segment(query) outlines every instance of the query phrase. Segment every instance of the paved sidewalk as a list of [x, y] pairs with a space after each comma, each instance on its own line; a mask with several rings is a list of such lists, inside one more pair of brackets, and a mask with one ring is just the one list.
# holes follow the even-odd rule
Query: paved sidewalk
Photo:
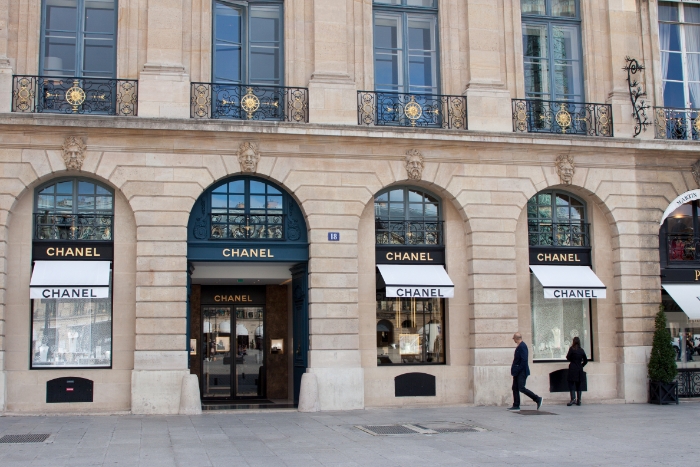
[[[545, 405], [542, 409], [559, 415], [524, 416], [496, 407], [462, 407], [370, 410], [311, 414], [294, 412], [221, 413], [198, 416], [88, 416], [0, 417], [0, 437], [7, 434], [45, 433], [52, 435], [46, 443], [22, 444], [0, 444], [0, 467], [29, 466], [184, 466], [356, 467], [521, 466], [665, 466], [684, 467], [700, 465], [700, 446], [694, 442], [700, 429], [700, 404], [683, 402], [680, 406], [624, 405], [586, 405], [575, 407]], [[482, 432], [374, 436], [357, 429], [354, 425], [418, 424], [433, 421], [461, 422], [485, 428]]]

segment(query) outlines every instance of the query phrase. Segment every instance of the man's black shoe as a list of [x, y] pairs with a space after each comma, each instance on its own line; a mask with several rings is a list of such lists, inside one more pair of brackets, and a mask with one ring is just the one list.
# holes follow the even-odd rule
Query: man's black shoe
[[537, 410], [539, 410], [543, 404], [543, 397], [539, 397], [538, 401], [537, 402]]
[[519, 411], [520, 409], [520, 407], [517, 407], [514, 406], [510, 407], [506, 410], [513, 411]]

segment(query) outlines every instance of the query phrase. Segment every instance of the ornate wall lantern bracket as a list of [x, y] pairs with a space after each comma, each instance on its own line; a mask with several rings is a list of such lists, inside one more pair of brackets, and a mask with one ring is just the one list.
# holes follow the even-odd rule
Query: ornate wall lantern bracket
[[625, 58], [626, 64], [623, 70], [627, 71], [627, 79], [631, 101], [633, 108], [632, 116], [636, 119], [633, 138], [637, 136], [643, 131], [646, 131], [647, 126], [651, 125], [651, 122], [648, 120], [646, 112], [650, 107], [642, 98], [646, 97], [646, 92], [644, 92], [640, 84], [633, 76], [644, 71], [645, 67], [636, 60], [628, 56]]

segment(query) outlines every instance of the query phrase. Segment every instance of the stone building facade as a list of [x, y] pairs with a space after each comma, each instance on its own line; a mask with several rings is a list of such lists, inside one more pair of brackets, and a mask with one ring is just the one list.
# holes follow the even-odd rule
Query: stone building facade
[[[571, 125], [551, 114], [559, 129], [546, 132], [541, 114], [519, 121], [514, 100], [528, 98], [531, 71], [523, 51], [523, 19], [531, 3], [524, 0], [451, 0], [403, 2], [406, 14], [435, 14], [438, 94], [465, 99], [468, 129], [413, 119], [405, 105], [403, 119], [387, 126], [372, 107], [373, 124], [358, 124], [358, 91], [378, 91], [377, 15], [395, 5], [368, 0], [285, 0], [281, 3], [281, 85], [304, 90], [299, 121], [250, 118], [212, 118], [213, 104], [204, 102], [204, 118], [196, 118], [197, 96], [193, 83], [213, 83], [216, 0], [116, 0], [115, 79], [139, 81], [130, 115], [84, 112], [88, 80], [68, 83], [86, 92], [81, 103], [58, 112], [43, 88], [36, 87], [27, 112], [19, 108], [19, 76], [40, 77], [48, 67], [46, 0], [0, 1], [0, 413], [94, 412], [179, 413], [185, 398], [205, 395], [200, 365], [218, 362], [198, 340], [202, 316], [193, 304], [208, 286], [252, 284], [254, 263], [242, 259], [234, 271], [197, 282], [198, 271], [210, 271], [205, 257], [193, 260], [193, 223], [204, 199], [231, 180], [270, 182], [267, 193], [283, 192], [289, 221], [298, 207], [307, 242], [283, 251], [292, 259], [274, 262], [289, 269], [302, 262], [306, 269], [274, 282], [261, 275], [267, 286], [300, 283], [281, 292], [290, 302], [282, 338], [286, 384], [277, 399], [294, 400], [298, 369], [314, 376], [320, 411], [426, 404], [506, 405], [511, 402], [512, 333], [521, 331], [533, 354], [553, 346], [533, 334], [532, 232], [527, 202], [540, 193], [566, 193], [585, 205], [589, 265], [605, 287], [606, 297], [582, 301], [589, 340], [588, 401], [647, 402], [647, 364], [655, 314], [661, 301], [659, 222], [673, 199], [699, 187], [690, 170], [698, 155], [696, 141], [669, 137], [653, 107], [645, 110], [651, 125], [635, 136], [636, 119], [624, 66], [630, 56], [646, 67], [634, 75], [651, 106], [664, 107], [664, 63], [659, 25], [659, 1], [572, 1], [579, 21], [582, 95], [585, 101], [609, 106], [603, 122], [568, 109]], [[81, 361], [54, 333], [49, 344], [49, 311], [37, 322], [40, 298], [29, 298], [38, 262], [51, 263], [38, 237], [41, 191], [64, 180], [95, 183], [113, 194], [113, 233], [101, 234], [111, 242], [111, 335]], [[377, 352], [385, 329], [378, 324], [379, 282], [389, 279], [377, 270], [380, 193], [403, 188], [422, 190], [438, 204], [443, 266], [453, 284], [453, 296], [442, 299], [438, 332], [409, 321], [387, 353], [401, 347], [399, 363]], [[47, 381], [79, 377], [92, 382], [91, 402], [48, 403]], [[568, 400], [568, 393], [550, 392], [550, 375], [567, 364], [555, 357], [531, 362], [530, 388], [549, 399]], [[265, 345], [253, 344], [253, 328], [244, 341], [219, 329], [225, 351], [252, 354], [254, 349], [275, 353]], [[433, 384], [426, 394], [401, 397], [401, 375], [419, 374], [409, 385]], [[228, 236], [212, 265], [232, 265], [236, 240]], [[200, 394], [182, 390], [196, 366]], [[297, 299], [307, 315], [297, 324], [294, 308]], [[595, 132], [566, 130], [583, 120]], [[267, 371], [268, 393], [276, 376]], [[440, 349], [428, 333], [440, 333]], [[97, 336], [95, 318], [86, 329]]]

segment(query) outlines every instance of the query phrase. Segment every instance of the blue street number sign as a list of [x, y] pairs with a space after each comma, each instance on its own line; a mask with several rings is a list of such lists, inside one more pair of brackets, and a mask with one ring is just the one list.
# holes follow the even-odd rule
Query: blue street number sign
[[338, 232], [328, 232], [328, 241], [339, 241], [340, 239], [340, 233]]

